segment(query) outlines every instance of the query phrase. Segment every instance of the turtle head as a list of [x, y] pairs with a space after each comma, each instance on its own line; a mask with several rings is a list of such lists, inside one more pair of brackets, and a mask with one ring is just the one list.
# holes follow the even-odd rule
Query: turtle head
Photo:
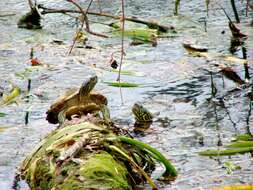
[[135, 116], [138, 115], [139, 111], [140, 113], [141, 111], [143, 108], [143, 106], [139, 103], [137, 102], [133, 105], [132, 110], [132, 111]]
[[151, 122], [153, 118], [153, 115], [144, 107], [139, 103], [137, 102], [133, 105], [132, 110], [132, 111], [137, 122]]
[[98, 80], [96, 75], [89, 78], [89, 79], [83, 82], [80, 88], [79, 93], [80, 96], [88, 95], [95, 86], [97, 82], [97, 80]]

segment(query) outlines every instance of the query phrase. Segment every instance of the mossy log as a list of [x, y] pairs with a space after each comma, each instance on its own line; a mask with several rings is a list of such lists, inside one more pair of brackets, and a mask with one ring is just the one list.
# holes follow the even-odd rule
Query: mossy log
[[87, 189], [108, 189], [132, 189], [132, 183], [127, 179], [130, 177], [127, 168], [124, 164], [124, 159], [120, 160], [108, 149], [106, 144], [105, 139], [115, 135], [111, 132], [102, 126], [97, 126], [88, 122], [68, 126], [56, 130], [49, 134], [28, 157], [24, 160], [20, 169], [22, 178], [26, 180], [32, 190], [43, 189], [67, 190], [72, 189], [80, 190]]
[[152, 189], [157, 189], [150, 176], [155, 167], [154, 158], [165, 164], [166, 170], [165, 177], [175, 178], [177, 174], [174, 166], [162, 156], [162, 161], [160, 152], [156, 155], [154, 151], [150, 154], [150, 146], [146, 147], [144, 143], [140, 145], [139, 141], [135, 140], [137, 143], [128, 140], [132, 138], [125, 136], [123, 141], [122, 136], [118, 129], [101, 124], [94, 124], [88, 121], [77, 124], [70, 125], [54, 130], [47, 137], [46, 136], [34, 150], [23, 162], [20, 168], [21, 179], [25, 179], [32, 190], [46, 190], [50, 189], [59, 190], [64, 190], [105, 189], [135, 189], [135, 186], [146, 181], [151, 185]]

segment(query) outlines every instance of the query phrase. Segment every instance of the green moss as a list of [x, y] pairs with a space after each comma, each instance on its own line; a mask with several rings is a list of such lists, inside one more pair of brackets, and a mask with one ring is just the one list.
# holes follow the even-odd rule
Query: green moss
[[80, 171], [81, 175], [85, 178], [86, 187], [92, 188], [95, 189], [99, 189], [103, 186], [103, 189], [123, 189], [127, 190], [132, 189], [130, 185], [128, 183], [127, 176], [128, 172], [125, 167], [123, 167], [120, 163], [120, 162], [114, 160], [114, 159], [109, 153], [105, 152], [101, 152], [101, 153], [93, 155], [81, 168]]
[[89, 190], [84, 186], [83, 185], [82, 181], [80, 181], [77, 177], [73, 176], [72, 176], [68, 178], [63, 182], [65, 183], [58, 185], [59, 186], [55, 187], [55, 190]]
[[28, 175], [28, 181], [31, 181], [30, 186], [32, 190], [37, 190], [39, 186], [40, 188], [41, 189], [51, 189], [53, 184], [53, 177], [51, 172], [50, 171], [50, 167], [47, 161], [43, 160], [38, 160], [29, 168]]

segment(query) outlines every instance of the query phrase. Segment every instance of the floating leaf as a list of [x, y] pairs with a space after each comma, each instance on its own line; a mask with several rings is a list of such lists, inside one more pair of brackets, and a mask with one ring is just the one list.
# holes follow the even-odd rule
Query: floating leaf
[[232, 174], [234, 172], [232, 171], [239, 170], [242, 168], [240, 166], [233, 164], [235, 163], [229, 162], [225, 162], [223, 166], [226, 168], [228, 174]]
[[248, 147], [252, 147], [253, 149], [253, 141], [240, 141], [236, 142], [232, 144], [227, 146], [229, 148], [239, 148]]
[[234, 82], [239, 84], [240, 85], [247, 83], [242, 79], [241, 78], [231, 67], [221, 67], [221, 71], [220, 72], [228, 79], [233, 81]]
[[253, 140], [253, 136], [248, 134], [239, 134], [241, 135], [237, 135], [233, 141], [246, 141]]
[[11, 126], [0, 126], [0, 133], [5, 131], [6, 130], [11, 128]]
[[228, 55], [224, 55], [216, 53], [201, 52], [193, 51], [195, 52], [191, 51], [188, 51], [188, 54], [189, 52], [192, 56], [199, 57], [204, 57], [210, 60], [222, 60], [220, 59], [233, 63], [237, 63], [246, 64], [249, 62], [245, 59], [237, 58], [238, 57]]
[[16, 97], [19, 96], [21, 91], [20, 88], [16, 87], [14, 87], [11, 92], [10, 94], [3, 94], [3, 100], [0, 104], [1, 105], [7, 105], [13, 102], [15, 102]]
[[7, 129], [4, 127], [0, 127], [0, 133], [5, 131]]
[[[142, 74], [134, 72], [135, 71], [123, 70], [121, 71], [121, 75], [135, 76], [144, 76]], [[110, 71], [112, 71], [112, 72], [116, 73], [120, 72], [118, 70], [114, 69]]]
[[225, 156], [237, 154], [242, 154], [247, 153], [253, 151], [253, 147], [245, 147], [241, 148], [230, 149], [218, 150], [208, 150], [200, 152], [199, 151], [199, 155], [204, 156]]
[[0, 117], [5, 117], [7, 114], [0, 112]]
[[[154, 40], [155, 42], [157, 37], [158, 31], [156, 29], [137, 28], [132, 28], [134, 29], [129, 29], [124, 31], [124, 35], [127, 37], [135, 39], [142, 40], [144, 42], [152, 42], [153, 44]], [[118, 30], [117, 29], [117, 33], [122, 31]]]
[[213, 190], [253, 190], [253, 184], [249, 184], [247, 185], [234, 185], [221, 187], [213, 188]]
[[109, 85], [110, 86], [117, 87], [128, 88], [132, 88], [137, 87], [140, 85], [138, 84], [126, 82], [119, 82], [121, 83], [117, 82], [103, 82], [105, 83]]
[[208, 50], [208, 48], [204, 46], [197, 45], [190, 42], [183, 42], [183, 47], [188, 51], [193, 52], [197, 51], [198, 52], [207, 52]]

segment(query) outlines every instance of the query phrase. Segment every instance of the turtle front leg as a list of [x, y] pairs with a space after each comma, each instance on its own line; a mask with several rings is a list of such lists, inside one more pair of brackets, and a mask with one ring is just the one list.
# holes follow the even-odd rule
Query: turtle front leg
[[60, 112], [58, 115], [58, 121], [60, 125], [62, 125], [66, 119], [66, 110], [65, 109], [61, 111]]
[[101, 107], [101, 111], [103, 118], [106, 123], [110, 123], [111, 122], [109, 109], [108, 108], [106, 105], [102, 105]]

